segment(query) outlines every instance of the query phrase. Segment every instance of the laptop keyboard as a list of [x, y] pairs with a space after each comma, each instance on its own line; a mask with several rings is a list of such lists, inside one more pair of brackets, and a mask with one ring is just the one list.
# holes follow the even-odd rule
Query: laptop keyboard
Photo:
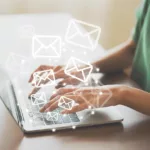
[[50, 111], [50, 116], [49, 118], [49, 113], [45, 112], [47, 113], [41, 113], [39, 112], [40, 108], [45, 104], [35, 105], [29, 104], [28, 109], [28, 114], [30, 119], [30, 123], [31, 122], [33, 126], [44, 126], [58, 124], [71, 123], [80, 122], [80, 121], [76, 113], [68, 114], [61, 114], [62, 108], [58, 108], [51, 112]]

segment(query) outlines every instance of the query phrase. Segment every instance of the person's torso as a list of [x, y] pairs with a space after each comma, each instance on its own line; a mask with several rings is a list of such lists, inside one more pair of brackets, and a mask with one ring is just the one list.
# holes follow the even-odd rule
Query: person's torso
[[143, 89], [147, 91], [150, 91], [150, 1], [148, 0], [146, 0], [144, 4], [145, 5], [143, 10], [143, 15], [141, 19], [140, 25], [139, 26], [136, 30], [135, 32], [139, 32], [138, 35], [138, 40], [136, 44], [137, 44], [134, 60], [133, 65], [132, 73], [131, 75], [132, 79], [136, 81], [141, 87]]

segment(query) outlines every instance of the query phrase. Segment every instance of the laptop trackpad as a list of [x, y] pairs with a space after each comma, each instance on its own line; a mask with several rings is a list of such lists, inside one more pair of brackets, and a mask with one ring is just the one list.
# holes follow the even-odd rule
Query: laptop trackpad
[[107, 108], [99, 108], [91, 110], [85, 110], [77, 113], [78, 117], [79, 117], [81, 122], [79, 123], [84, 124], [92, 124], [90, 125], [103, 124], [113, 122], [117, 122], [122, 120], [122, 117], [118, 111], [113, 107], [109, 107]]

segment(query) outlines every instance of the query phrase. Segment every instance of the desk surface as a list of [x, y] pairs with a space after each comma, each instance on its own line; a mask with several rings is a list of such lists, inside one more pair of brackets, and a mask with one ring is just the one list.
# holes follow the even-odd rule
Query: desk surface
[[[10, 115], [2, 103], [0, 101], [0, 119], [1, 117], [0, 126], [0, 149], [3, 150], [42, 150], [40, 149], [47, 150], [51, 149], [58, 150], [71, 150], [84, 149], [91, 150], [89, 149], [97, 150], [101, 149], [114, 150], [118, 149], [121, 150], [148, 150], [150, 146], [150, 141], [149, 143], [150, 135], [150, 118], [144, 115], [123, 106], [117, 106], [117, 108], [121, 113], [124, 117], [124, 120], [121, 125], [120, 123], [114, 124], [91, 127], [79, 128], [75, 130], [66, 130], [58, 131], [54, 133], [50, 132], [32, 134], [28, 135], [24, 135], [20, 129]], [[112, 84], [114, 83], [123, 84], [121, 83], [135, 86], [125, 75], [121, 74], [119, 75], [115, 75], [104, 79], [106, 82]]]
[[[32, 134], [28, 135], [24, 135], [20, 129], [10, 115], [2, 103], [0, 101], [0, 119], [1, 117], [0, 126], [0, 150], [42, 150], [40, 149], [47, 150], [51, 149], [58, 150], [75, 150], [79, 149], [81, 150], [85, 149], [90, 150], [90, 149], [97, 150], [101, 149], [110, 150], [117, 150], [115, 149], [124, 150], [148, 150], [150, 146], [150, 118], [131, 109], [123, 106], [117, 106], [117, 108], [121, 113], [124, 117], [124, 120], [121, 125], [120, 123], [93, 127], [79, 128], [75, 130], [65, 130], [54, 133], [49, 132], [45, 133]], [[23, 16], [14, 16], [0, 16], [3, 22], [0, 26], [0, 31], [2, 31], [0, 37], [1, 40], [4, 41], [1, 46], [5, 51], [1, 51], [3, 55], [0, 56], [2, 63], [4, 62], [4, 58], [10, 50], [10, 47], [14, 49], [19, 49], [21, 45], [16, 46], [17, 40], [13, 37], [14, 33], [15, 23], [18, 22], [20, 23], [28, 21], [28, 23], [38, 22], [42, 19], [46, 21], [47, 19], [51, 20], [52, 17], [48, 15], [39, 15], [33, 17], [32, 15]], [[123, 74], [117, 74], [119, 75], [105, 76], [101, 78], [104, 84], [124, 84], [133, 86], [137, 86]], [[11, 41], [10, 44], [6, 44], [6, 41]], [[10, 27], [10, 22], [14, 26]], [[7, 22], [8, 26], [4, 26]]]

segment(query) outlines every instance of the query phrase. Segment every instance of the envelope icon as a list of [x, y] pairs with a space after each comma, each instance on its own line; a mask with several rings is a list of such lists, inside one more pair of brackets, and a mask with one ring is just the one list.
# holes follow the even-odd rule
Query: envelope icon
[[61, 96], [58, 102], [58, 106], [61, 108], [65, 109], [66, 110], [71, 110], [75, 105], [75, 101], [71, 99], [64, 96]]
[[60, 57], [61, 55], [61, 38], [59, 36], [55, 36], [41, 35], [35, 35], [34, 37], [33, 35], [32, 42], [32, 54], [34, 58], [45, 58]]
[[38, 88], [40, 87], [54, 85], [55, 83], [55, 77], [54, 72], [51, 68], [50, 70], [39, 71], [34, 73], [33, 75], [33, 79], [32, 84], [33, 85]]
[[43, 104], [47, 103], [46, 96], [44, 92], [40, 93], [32, 94], [31, 97], [31, 101], [32, 105], [36, 105]]
[[[96, 47], [97, 46], [101, 31], [101, 28], [92, 24], [87, 23], [79, 20], [73, 19], [71, 21], [70, 19], [67, 30], [65, 37], [65, 39], [67, 42], [80, 47], [82, 48], [91, 49], [89, 50], [94, 50]], [[88, 31], [87, 31], [80, 27], [83, 26], [89, 29]], [[95, 41], [94, 39], [93, 41], [92, 36], [96, 37]]]
[[[83, 100], [90, 106], [92, 106], [92, 108], [97, 108], [102, 107], [109, 101], [112, 96], [112, 92], [109, 88], [102, 86], [98, 86], [94, 87], [82, 87], [75, 91], [74, 94], [77, 95]], [[85, 90], [88, 91], [89, 96], [90, 95], [92, 95], [92, 103], [90, 103], [84, 95]], [[93, 104], [94, 102], [94, 106]]]
[[48, 112], [46, 115], [46, 120], [49, 121], [58, 121], [58, 115], [60, 115], [56, 112]]
[[6, 61], [6, 68], [9, 70], [16, 72], [25, 73], [29, 72], [29, 68], [30, 64], [27, 58], [23, 56], [13, 53], [10, 53]]
[[[64, 72], [65, 70], [65, 74], [69, 75], [67, 76], [71, 76], [71, 77], [76, 79], [82, 82], [87, 82], [88, 79], [92, 72], [93, 68], [94, 67], [90, 64], [78, 59], [74, 57], [71, 57], [68, 62], [66, 66]], [[73, 73], [76, 72], [76, 74]]]

